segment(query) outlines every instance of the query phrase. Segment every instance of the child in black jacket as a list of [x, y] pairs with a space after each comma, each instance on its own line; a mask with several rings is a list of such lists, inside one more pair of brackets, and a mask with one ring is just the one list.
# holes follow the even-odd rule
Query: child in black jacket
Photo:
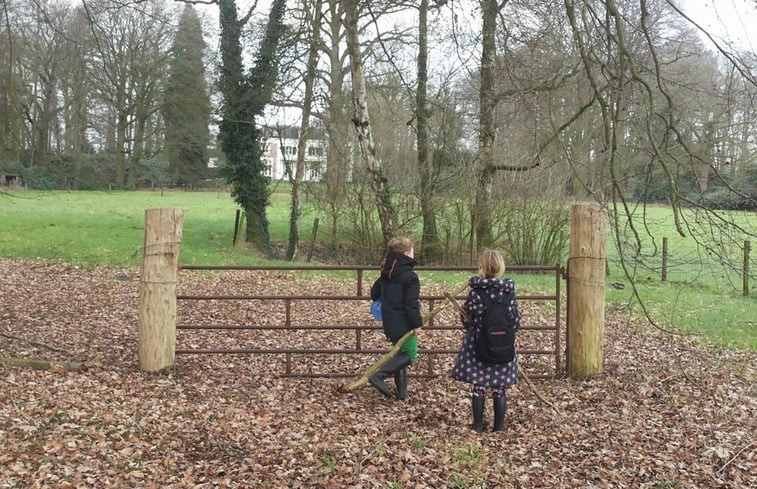
[[407, 399], [407, 378], [406, 367], [417, 360], [418, 350], [418, 331], [422, 324], [420, 309], [420, 286], [419, 279], [413, 268], [417, 263], [414, 258], [414, 243], [407, 237], [394, 237], [388, 243], [388, 252], [381, 265], [381, 275], [372, 286], [371, 295], [372, 300], [381, 299], [382, 322], [385, 335], [393, 345], [408, 331], [415, 330], [416, 334], [405, 342], [396, 356], [387, 361], [368, 381], [387, 397], [394, 397], [385, 384], [385, 379], [394, 374], [397, 400]]

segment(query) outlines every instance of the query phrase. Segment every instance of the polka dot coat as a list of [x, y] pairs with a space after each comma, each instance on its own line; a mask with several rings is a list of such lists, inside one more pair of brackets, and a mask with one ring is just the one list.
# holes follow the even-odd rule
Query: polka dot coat
[[[509, 364], [497, 365], [484, 364], [476, 358], [474, 348], [475, 338], [481, 327], [485, 307], [480, 298], [480, 294], [489, 294], [492, 299], [509, 292], [515, 290], [515, 282], [510, 279], [486, 278], [475, 276], [468, 281], [471, 288], [463, 307], [466, 313], [474, 321], [463, 325], [467, 328], [464, 340], [451, 374], [453, 379], [481, 386], [494, 388], [501, 387], [508, 387], [516, 383], [518, 374], [517, 355]], [[513, 301], [512, 312], [515, 316], [518, 328], [520, 324], [520, 314], [516, 301]]]

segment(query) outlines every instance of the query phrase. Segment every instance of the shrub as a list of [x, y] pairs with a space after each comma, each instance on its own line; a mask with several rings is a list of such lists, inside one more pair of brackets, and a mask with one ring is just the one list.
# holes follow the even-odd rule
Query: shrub
[[500, 235], [495, 238], [495, 243], [501, 243], [501, 249], [506, 254], [508, 263], [515, 265], [553, 265], [561, 262], [569, 247], [571, 210], [566, 204], [546, 201], [526, 200], [521, 200], [508, 203], [499, 210], [496, 220]]
[[726, 185], [712, 186], [702, 197], [702, 203], [708, 207], [716, 209], [757, 211], [757, 168], [755, 164], [745, 170], [742, 174], [729, 178]]

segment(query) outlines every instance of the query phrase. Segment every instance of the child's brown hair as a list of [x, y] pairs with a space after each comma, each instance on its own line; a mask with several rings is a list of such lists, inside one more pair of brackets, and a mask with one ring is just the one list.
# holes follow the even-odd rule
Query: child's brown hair
[[498, 279], [505, 271], [505, 261], [501, 254], [495, 250], [486, 250], [481, 253], [479, 261], [480, 266], [479, 273], [482, 277], [489, 278], [497, 277]]
[[408, 252], [414, 248], [414, 242], [409, 238], [402, 236], [398, 236], [392, 238], [388, 241], [387, 246], [389, 252], [403, 253], [403, 254]]

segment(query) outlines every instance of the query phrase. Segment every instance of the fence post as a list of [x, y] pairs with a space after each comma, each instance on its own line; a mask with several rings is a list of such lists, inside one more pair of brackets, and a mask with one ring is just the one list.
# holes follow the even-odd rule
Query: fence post
[[237, 244], [237, 240], [240, 226], [240, 209], [236, 209], [235, 216], [233, 235], [232, 245], [234, 248]]
[[182, 233], [183, 209], [171, 208], [169, 209], [146, 209], [145, 214], [145, 230], [139, 293], [139, 333], [138, 364], [140, 370], [154, 372], [173, 365], [175, 356], [176, 322], [176, 288], [178, 260]]
[[662, 241], [662, 264], [661, 281], [666, 281], [667, 277], [667, 273], [668, 251], [668, 238], [663, 236]]
[[317, 216], [314, 220], [310, 243], [309, 252], [307, 258], [307, 262], [311, 262], [313, 254], [319, 225], [319, 219]]
[[580, 378], [602, 373], [603, 369], [604, 314], [605, 288], [605, 244], [607, 228], [607, 214], [598, 204], [578, 204], [573, 206], [570, 242], [570, 255], [568, 266], [567, 358], [568, 373], [571, 377]]
[[745, 240], [744, 244], [743, 269], [743, 296], [749, 296], [749, 268], [750, 254], [751, 244], [749, 240]]

